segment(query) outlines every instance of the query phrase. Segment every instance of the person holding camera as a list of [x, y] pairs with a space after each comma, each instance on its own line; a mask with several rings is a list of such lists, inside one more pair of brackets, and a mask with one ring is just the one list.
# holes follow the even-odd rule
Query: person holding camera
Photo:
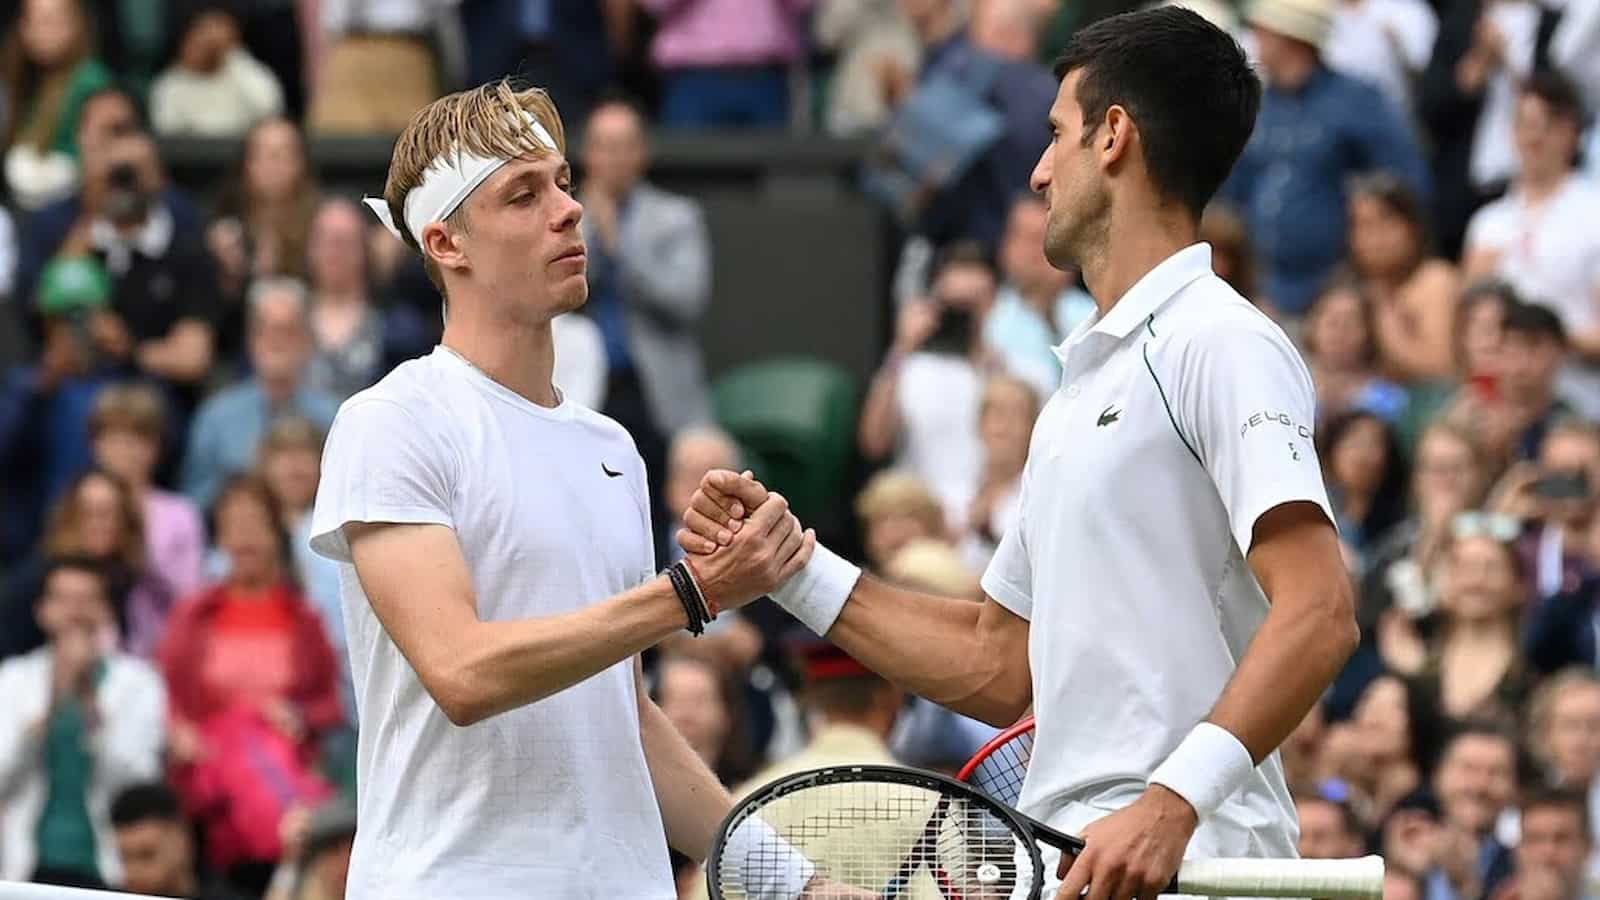
[[873, 378], [863, 406], [858, 435], [861, 452], [871, 463], [894, 457], [895, 466], [920, 478], [933, 489], [945, 509], [947, 521], [964, 522], [978, 487], [983, 455], [977, 426], [988, 354], [982, 337], [985, 318], [993, 305], [998, 283], [993, 265], [977, 245], [963, 242], [951, 245], [936, 260], [930, 276], [930, 298], [909, 301], [901, 311], [889, 355]]
[[1600, 477], [1600, 430], [1584, 419], [1570, 417], [1557, 419], [1544, 434], [1536, 460], [1518, 463], [1506, 471], [1494, 493], [1493, 508], [1526, 523], [1519, 549], [1537, 600], [1575, 589], [1584, 575], [1593, 568], [1586, 550], [1586, 535], [1597, 512], [1593, 487]]

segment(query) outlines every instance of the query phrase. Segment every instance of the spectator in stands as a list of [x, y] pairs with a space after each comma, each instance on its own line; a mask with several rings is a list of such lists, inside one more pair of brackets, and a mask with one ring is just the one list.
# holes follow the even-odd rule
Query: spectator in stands
[[1322, 54], [1330, 69], [1376, 86], [1391, 106], [1411, 121], [1416, 104], [1416, 85], [1423, 70], [1428, 64], [1438, 29], [1438, 20], [1433, 7], [1423, 0], [1337, 0], [1333, 8], [1333, 22]]
[[1029, 190], [1028, 179], [1049, 140], [1048, 114], [1057, 92], [1059, 81], [1035, 62], [1038, 14], [1030, 0], [986, 0], [972, 8], [972, 18], [963, 36], [944, 47], [929, 50], [921, 77], [925, 83], [945, 78], [963, 86], [1003, 120], [1000, 135], [968, 172], [934, 198], [918, 229], [937, 245], [968, 238], [991, 248], [999, 244], [1013, 198]]
[[1600, 432], [1589, 422], [1575, 418], [1561, 418], [1546, 430], [1535, 461], [1519, 463], [1506, 472], [1496, 489], [1495, 510], [1523, 521], [1522, 560], [1531, 577], [1532, 597], [1537, 600], [1576, 590], [1583, 577], [1591, 573], [1587, 537], [1596, 512], [1595, 486], [1600, 486]]
[[105, 384], [108, 373], [94, 349], [89, 324], [108, 307], [111, 283], [95, 261], [79, 259], [53, 264], [40, 285], [37, 308], [42, 315], [44, 345], [36, 361], [9, 368], [0, 389], [0, 463], [8, 476], [0, 481], [0, 510], [0, 563], [14, 562], [29, 551], [37, 538], [45, 511], [71, 478], [88, 466], [91, 460], [87, 424], [95, 397]]
[[[183, 496], [160, 488], [152, 484], [166, 430], [166, 417], [161, 393], [146, 384], [128, 383], [108, 386], [97, 396], [88, 426], [95, 464], [123, 480], [140, 506], [146, 542], [145, 557], [150, 574], [163, 583], [170, 598], [181, 599], [202, 586], [206, 538], [202, 519], [197, 509]], [[135, 651], [147, 656], [154, 646], [135, 647]]]
[[1496, 717], [1514, 722], [1529, 692], [1530, 676], [1520, 657], [1519, 626], [1521, 613], [1528, 600], [1515, 547], [1516, 522], [1493, 514], [1470, 513], [1457, 516], [1437, 577], [1438, 608], [1437, 623], [1430, 638], [1424, 638], [1414, 619], [1400, 612], [1386, 616], [1380, 623], [1379, 650], [1390, 669], [1413, 679], [1424, 715], [1436, 712], [1455, 719]]
[[48, 640], [43, 647], [0, 664], [0, 777], [0, 795], [6, 796], [0, 823], [0, 878], [85, 886], [118, 883], [120, 866], [107, 812], [111, 798], [126, 785], [154, 777], [160, 771], [166, 709], [160, 676], [145, 661], [105, 649], [117, 623], [107, 582], [94, 560], [64, 557], [52, 563], [36, 601], [36, 616]]
[[[1433, 871], [1444, 832], [1439, 801], [1428, 788], [1411, 793], [1400, 801], [1379, 828], [1377, 851], [1384, 857], [1387, 871], [1400, 871], [1412, 878]], [[1424, 890], [1415, 900], [1420, 900], [1427, 894]]]
[[[1590, 895], [1586, 877], [1586, 869], [1592, 847], [1592, 835], [1586, 797], [1579, 792], [1557, 789], [1532, 791], [1520, 804], [1520, 837], [1514, 852], [1515, 868], [1511, 888], [1524, 900], [1543, 898], [1550, 900], [1580, 900]], [[1538, 877], [1551, 879], [1550, 894], [1526, 882]]]
[[1414, 735], [1429, 726], [1420, 717], [1425, 711], [1413, 714], [1410, 689], [1402, 679], [1394, 675], [1382, 675], [1366, 686], [1349, 720], [1330, 727], [1325, 744], [1330, 773], [1343, 788], [1344, 802], [1360, 822], [1375, 825], [1385, 819], [1400, 801], [1421, 786], [1421, 773], [1416, 763], [1418, 747]]
[[331, 791], [313, 765], [322, 734], [345, 720], [338, 689], [338, 668], [321, 619], [295, 584], [286, 534], [272, 492], [257, 478], [242, 475], [223, 485], [213, 510], [218, 547], [227, 555], [228, 578], [174, 608], [158, 659], [171, 696], [173, 782], [207, 832], [210, 863], [228, 873], [228, 881], [259, 893], [281, 853], [280, 819], [294, 806], [320, 803]]
[[638, 10], [635, 4], [586, 0], [543, 0], [537, 4], [518, 0], [480, 0], [460, 6], [467, 47], [467, 84], [483, 84], [512, 74], [548, 91], [566, 123], [585, 121], [606, 90], [618, 81], [625, 55], [631, 56]]
[[[20, 244], [15, 287], [16, 296], [24, 300], [34, 297], [42, 268], [55, 257], [71, 234], [88, 231], [93, 220], [103, 214], [108, 192], [106, 178], [108, 166], [99, 161], [107, 155], [107, 149], [126, 137], [144, 133], [135, 99], [124, 91], [110, 86], [93, 93], [83, 102], [76, 124], [76, 142], [79, 149], [79, 192], [46, 206], [19, 223]], [[170, 216], [173, 233], [183, 245], [191, 243], [200, 230], [200, 215], [191, 201], [163, 177], [157, 177], [157, 190], [148, 205], [165, 211], [165, 216]], [[118, 194], [125, 200], [130, 192], [123, 190]]]
[[820, 0], [812, 29], [818, 45], [836, 55], [823, 118], [828, 133], [848, 138], [880, 128], [914, 85], [922, 49], [899, 0]]
[[302, 283], [289, 279], [269, 278], [253, 283], [247, 302], [249, 310], [248, 340], [252, 377], [211, 396], [195, 415], [184, 463], [182, 485], [184, 493], [199, 506], [208, 508], [221, 484], [229, 475], [247, 470], [254, 464], [260, 439], [273, 419], [288, 412], [306, 417], [326, 433], [340, 401], [304, 383], [306, 364], [312, 352], [307, 291]]
[[867, 567], [880, 573], [898, 551], [914, 540], [921, 538], [944, 539], [948, 536], [944, 507], [926, 484], [916, 476], [904, 471], [888, 470], [872, 476], [856, 499], [855, 509], [860, 525]]
[[109, 817], [114, 830], [117, 851], [122, 867], [122, 888], [128, 892], [194, 900], [242, 900], [236, 894], [199, 869], [193, 829], [183, 812], [176, 792], [164, 782], [154, 781], [129, 786], [116, 795], [110, 804]]
[[[1592, 626], [1600, 605], [1600, 575], [1592, 572], [1573, 589], [1562, 591], [1535, 604], [1528, 621], [1524, 638], [1524, 653], [1531, 669], [1544, 674], [1550, 674], [1571, 666], [1600, 666], [1600, 655], [1597, 651], [1597, 636]], [[1600, 517], [1596, 518], [1586, 538], [1591, 568], [1600, 558]]]
[[842, 765], [894, 765], [896, 761], [887, 744], [905, 699], [901, 691], [835, 646], [808, 633], [788, 648], [801, 677], [800, 702], [807, 723], [808, 739], [803, 749], [762, 769], [733, 791], [741, 797], [776, 779], [813, 768]]
[[986, 384], [979, 414], [979, 434], [984, 453], [983, 467], [977, 492], [965, 523], [968, 536], [964, 550], [971, 565], [980, 571], [985, 568], [1004, 534], [1020, 520], [1020, 498], [1021, 482], [1034, 424], [1041, 407], [1039, 396], [1027, 382], [1008, 376], [995, 376]]
[[365, 226], [357, 205], [345, 198], [335, 198], [322, 202], [311, 223], [307, 251], [311, 293], [310, 322], [316, 347], [306, 377], [307, 386], [342, 400], [374, 383], [400, 361], [401, 351], [388, 340], [390, 320], [395, 320], [395, 331], [410, 337], [408, 349], [420, 351], [422, 325], [407, 308], [379, 310], [370, 294], [366, 268]]
[[1246, 13], [1255, 37], [1265, 90], [1255, 130], [1222, 194], [1246, 216], [1265, 270], [1267, 296], [1288, 316], [1302, 315], [1344, 254], [1346, 229], [1346, 179], [1367, 170], [1390, 170], [1420, 194], [1426, 189], [1427, 175], [1419, 151], [1398, 110], [1369, 85], [1327, 69], [1320, 55], [1331, 25], [1332, 0], [1256, 0]]
[[655, 699], [674, 726], [707, 765], [725, 785], [739, 784], [750, 774], [751, 762], [742, 703], [742, 692], [729, 675], [707, 658], [697, 654], [669, 656], [660, 662], [656, 675]]
[[670, 128], [784, 128], [790, 120], [789, 67], [803, 60], [805, 51], [805, 17], [814, 0], [639, 0], [639, 5], [659, 19], [650, 59], [662, 74], [661, 123]]
[[964, 243], [947, 248], [933, 266], [929, 297], [911, 301], [901, 309], [890, 353], [872, 379], [863, 407], [858, 436], [861, 452], [870, 462], [893, 458], [896, 466], [923, 480], [938, 495], [949, 521], [963, 521], [977, 488], [982, 452], [976, 427], [981, 400], [984, 320], [993, 305], [997, 287], [994, 270], [978, 246]]
[[1350, 411], [1367, 411], [1389, 422], [1396, 422], [1404, 412], [1407, 400], [1404, 390], [1382, 375], [1374, 302], [1360, 283], [1342, 276], [1330, 283], [1306, 312], [1301, 342], [1316, 386], [1318, 418], [1325, 422]]
[[1470, 900], [1489, 896], [1511, 869], [1510, 852], [1494, 837], [1494, 828], [1500, 815], [1512, 804], [1516, 788], [1517, 743], [1512, 736], [1497, 726], [1472, 720], [1457, 728], [1444, 745], [1431, 785], [1440, 807], [1442, 830], [1432, 869], [1425, 873], [1427, 897], [1449, 900]]
[[447, 79], [435, 47], [456, 39], [459, 23], [455, 4], [428, 0], [386, 0], [381, 4], [358, 0], [318, 0], [321, 50], [308, 118], [308, 131], [320, 135], [397, 135], [417, 111], [440, 95]]
[[1600, 677], [1593, 671], [1592, 662], [1588, 667], [1577, 665], [1561, 670], [1545, 680], [1534, 693], [1528, 715], [1530, 747], [1543, 769], [1547, 784], [1577, 792], [1587, 797], [1591, 815], [1600, 801], [1596, 778], [1600, 773]]
[[1299, 856], [1305, 859], [1345, 859], [1364, 855], [1365, 844], [1360, 823], [1348, 804], [1314, 795], [1294, 797], [1294, 801], [1300, 827]]
[[319, 190], [307, 156], [303, 137], [295, 123], [276, 116], [258, 122], [244, 138], [237, 179], [220, 202], [217, 219], [207, 228], [207, 244], [220, 265], [224, 290], [236, 298], [251, 279], [275, 275], [305, 276], [307, 268], [310, 233], [319, 200]]
[[883, 569], [882, 576], [892, 582], [943, 596], [976, 600], [982, 595], [978, 580], [979, 571], [967, 564], [950, 541], [933, 538], [916, 538], [894, 553]]
[[65, 557], [86, 557], [96, 561], [107, 584], [126, 650], [145, 653], [154, 646], [173, 599], [165, 583], [146, 570], [142, 515], [138, 502], [125, 483], [104, 470], [88, 469], [71, 482], [52, 509], [36, 553], [11, 570], [0, 598], [0, 658], [33, 650], [46, 638], [30, 611], [54, 559]]
[[1393, 429], [1377, 414], [1359, 409], [1337, 415], [1318, 430], [1317, 441], [1318, 451], [1324, 466], [1330, 500], [1340, 526], [1341, 539], [1364, 558], [1373, 548], [1379, 538], [1403, 519], [1405, 512], [1406, 465]]
[[[1456, 516], [1479, 507], [1487, 490], [1487, 474], [1481, 449], [1471, 432], [1447, 421], [1437, 421], [1427, 427], [1417, 445], [1410, 488], [1411, 516], [1384, 534], [1372, 550], [1361, 588], [1359, 617], [1364, 639], [1358, 655], [1380, 665], [1376, 659], [1376, 639], [1381, 619], [1392, 612], [1416, 618], [1431, 614], [1436, 606], [1432, 575], [1450, 541], [1450, 530]], [[1351, 674], [1355, 665], [1347, 666], [1346, 675]]]
[[1453, 265], [1429, 254], [1426, 212], [1417, 195], [1401, 180], [1385, 172], [1355, 179], [1349, 190], [1348, 206], [1350, 262], [1353, 274], [1373, 304], [1374, 338], [1379, 349], [1381, 370], [1401, 384], [1446, 377], [1455, 372], [1454, 331], [1460, 277]]
[[80, 109], [90, 95], [110, 84], [113, 74], [97, 57], [91, 23], [80, 0], [21, 0], [17, 17], [0, 50], [0, 84], [4, 84], [3, 117], [0, 122], [0, 149], [5, 155], [6, 184], [12, 197], [25, 208], [35, 209], [72, 191], [78, 148], [75, 131]]
[[1243, 297], [1276, 319], [1279, 314], [1262, 291], [1258, 279], [1255, 252], [1246, 223], [1235, 211], [1224, 203], [1213, 202], [1206, 210], [1200, 221], [1199, 240], [1212, 245], [1213, 271]]
[[294, 574], [307, 599], [320, 615], [340, 669], [341, 688], [345, 709], [354, 723], [354, 690], [347, 651], [348, 647], [340, 599], [340, 577], [338, 564], [311, 551], [309, 542], [311, 512], [319, 483], [324, 434], [314, 422], [296, 415], [285, 415], [273, 421], [261, 441], [256, 472], [273, 495], [282, 516], [282, 526], [290, 536]]
[[1576, 362], [1564, 385], [1586, 416], [1600, 416], [1600, 339], [1600, 232], [1592, 226], [1593, 211], [1600, 206], [1600, 189], [1574, 170], [1578, 144], [1584, 124], [1584, 108], [1572, 83], [1549, 71], [1531, 75], [1517, 96], [1513, 129], [1521, 168], [1506, 195], [1475, 213], [1467, 231], [1464, 268], [1468, 278], [1493, 274], [1509, 282], [1526, 301], [1549, 306], [1559, 315]]
[[239, 22], [229, 7], [213, 1], [200, 5], [179, 30], [177, 58], [151, 85], [150, 112], [153, 129], [163, 136], [186, 135], [239, 138], [260, 119], [284, 113], [283, 91], [272, 71], [252, 56], [242, 41]]
[[[603, 412], [627, 427], [647, 464], [656, 522], [668, 520], [660, 505], [660, 473], [664, 470], [665, 437], [689, 425], [709, 421], [709, 402], [697, 332], [711, 295], [711, 248], [702, 210], [695, 201], [660, 189], [643, 178], [649, 161], [643, 118], [632, 104], [614, 100], [600, 104], [588, 120], [581, 153], [585, 175], [579, 193], [585, 209], [580, 226], [588, 250], [590, 295], [584, 310], [596, 321], [604, 338], [609, 376]], [[731, 14], [729, 6], [717, 14], [716, 22]], [[760, 19], [755, 5], [747, 16]]]
[[[1556, 378], [1566, 354], [1565, 332], [1557, 315], [1546, 307], [1520, 303], [1506, 303], [1499, 327], [1499, 346], [1479, 359], [1492, 367], [1472, 374], [1467, 387], [1457, 393], [1442, 414], [1478, 432], [1492, 471], [1503, 472], [1510, 463], [1536, 457], [1546, 431], [1553, 422], [1572, 413], [1569, 407], [1556, 395]], [[1484, 321], [1485, 340], [1491, 326]], [[1493, 314], [1484, 308], [1485, 321]]]
[[1074, 284], [1076, 273], [1057, 270], [1044, 256], [1047, 205], [1041, 194], [1021, 194], [1012, 204], [998, 258], [1003, 281], [997, 293], [993, 310], [984, 322], [984, 341], [1009, 373], [1026, 380], [1041, 397], [1049, 397], [1060, 385], [1061, 368], [1053, 350], [1072, 330], [1095, 311], [1094, 300]]
[[911, 27], [922, 49], [922, 67], [918, 74], [919, 79], [927, 76], [932, 67], [940, 61], [945, 54], [964, 43], [968, 7], [957, 0], [896, 0], [899, 9]]
[[[692, 496], [706, 473], [715, 469], [739, 471], [743, 468], [738, 446], [726, 432], [714, 426], [694, 426], [674, 434], [669, 450], [664, 492], [667, 508], [673, 510], [688, 510]], [[683, 552], [675, 540], [669, 540], [670, 550], [669, 562], [682, 558]], [[671, 539], [682, 525], [680, 520], [673, 520], [665, 537]]]
[[286, 854], [263, 900], [344, 900], [350, 859], [357, 823], [356, 806], [349, 798], [338, 796], [303, 814], [304, 823], [286, 844]]

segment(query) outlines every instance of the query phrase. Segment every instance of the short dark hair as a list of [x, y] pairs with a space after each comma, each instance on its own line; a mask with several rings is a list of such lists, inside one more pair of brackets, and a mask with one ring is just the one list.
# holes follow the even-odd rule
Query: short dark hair
[[1554, 116], [1567, 120], [1580, 130], [1584, 128], [1586, 113], [1581, 93], [1571, 80], [1557, 71], [1549, 68], [1539, 68], [1532, 73], [1520, 84], [1519, 94], [1535, 97], [1542, 101]]
[[929, 269], [928, 278], [930, 286], [947, 269], [958, 266], [982, 267], [998, 280], [998, 272], [994, 260], [984, 245], [974, 240], [957, 240], [942, 246], [937, 252]]
[[1367, 836], [1366, 829], [1360, 817], [1349, 802], [1319, 793], [1309, 792], [1294, 795], [1296, 803], [1307, 804], [1318, 803], [1333, 807], [1337, 811], [1340, 825], [1345, 834], [1358, 841], [1365, 843]]
[[91, 91], [80, 103], [74, 123], [74, 135], [82, 129], [84, 120], [91, 106], [103, 99], [110, 97], [120, 98], [128, 105], [133, 115], [134, 127], [137, 133], [145, 132], [147, 127], [142, 108], [132, 92], [118, 83], [110, 83]]
[[1262, 85], [1236, 40], [1192, 11], [1172, 5], [1111, 16], [1074, 33], [1054, 67], [1058, 79], [1082, 70], [1075, 96], [1083, 115], [1085, 147], [1111, 105], [1124, 106], [1140, 130], [1148, 175], [1159, 191], [1180, 201], [1197, 219], [1230, 172], [1250, 138], [1261, 103]]
[[1468, 738], [1477, 737], [1503, 741], [1511, 751], [1515, 760], [1519, 758], [1520, 749], [1517, 737], [1515, 733], [1495, 720], [1481, 717], [1477, 717], [1457, 722], [1448, 732], [1441, 745], [1438, 759], [1441, 763], [1459, 742]]
[[53, 577], [60, 572], [74, 572], [88, 574], [94, 577], [100, 587], [102, 598], [108, 603], [112, 603], [110, 578], [105, 566], [95, 558], [79, 554], [72, 554], [48, 558], [43, 577], [39, 583], [41, 590], [35, 602], [42, 602], [47, 593], [45, 589]]
[[1506, 334], [1515, 333], [1534, 339], [1551, 339], [1564, 346], [1567, 341], [1566, 330], [1559, 316], [1547, 306], [1535, 303], [1515, 303], [1508, 306], [1503, 321], [1502, 329]]
[[130, 786], [116, 795], [111, 804], [109, 812], [110, 821], [114, 827], [125, 827], [151, 820], [156, 820], [178, 824], [185, 824], [179, 799], [175, 791], [163, 782], [148, 782]]
[[1525, 818], [1531, 810], [1542, 809], [1565, 809], [1571, 811], [1578, 817], [1581, 832], [1586, 839], [1592, 835], [1587, 799], [1585, 795], [1567, 788], [1549, 787], [1541, 787], [1533, 790], [1525, 795], [1520, 805], [1520, 811]]

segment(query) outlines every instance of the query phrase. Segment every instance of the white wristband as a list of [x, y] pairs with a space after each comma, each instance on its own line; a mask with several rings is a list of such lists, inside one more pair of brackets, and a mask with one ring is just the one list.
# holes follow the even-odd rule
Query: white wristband
[[[797, 900], [815, 874], [815, 866], [768, 824], [756, 816], [749, 816], [727, 836], [720, 854], [730, 861], [732, 870], [744, 876], [741, 885], [745, 896], [753, 900]], [[708, 860], [708, 866], [718, 866], [721, 860]]]
[[1210, 722], [1200, 722], [1150, 776], [1149, 783], [1162, 785], [1177, 793], [1192, 805], [1201, 821], [1217, 810], [1223, 802], [1240, 789], [1256, 766], [1248, 750], [1231, 732]]
[[773, 600], [819, 636], [825, 636], [841, 612], [861, 574], [861, 569], [826, 548], [819, 542], [815, 547], [812, 557], [798, 573], [770, 593]]

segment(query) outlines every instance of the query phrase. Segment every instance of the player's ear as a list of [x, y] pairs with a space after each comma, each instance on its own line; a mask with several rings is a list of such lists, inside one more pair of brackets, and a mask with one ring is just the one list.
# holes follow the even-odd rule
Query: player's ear
[[422, 234], [422, 247], [425, 254], [432, 259], [442, 269], [462, 270], [466, 268], [468, 261], [462, 245], [461, 233], [442, 222], [433, 222], [424, 227]]
[[1104, 121], [1096, 136], [1102, 167], [1111, 168], [1126, 158], [1138, 133], [1132, 118], [1124, 107], [1114, 104], [1107, 109]]

